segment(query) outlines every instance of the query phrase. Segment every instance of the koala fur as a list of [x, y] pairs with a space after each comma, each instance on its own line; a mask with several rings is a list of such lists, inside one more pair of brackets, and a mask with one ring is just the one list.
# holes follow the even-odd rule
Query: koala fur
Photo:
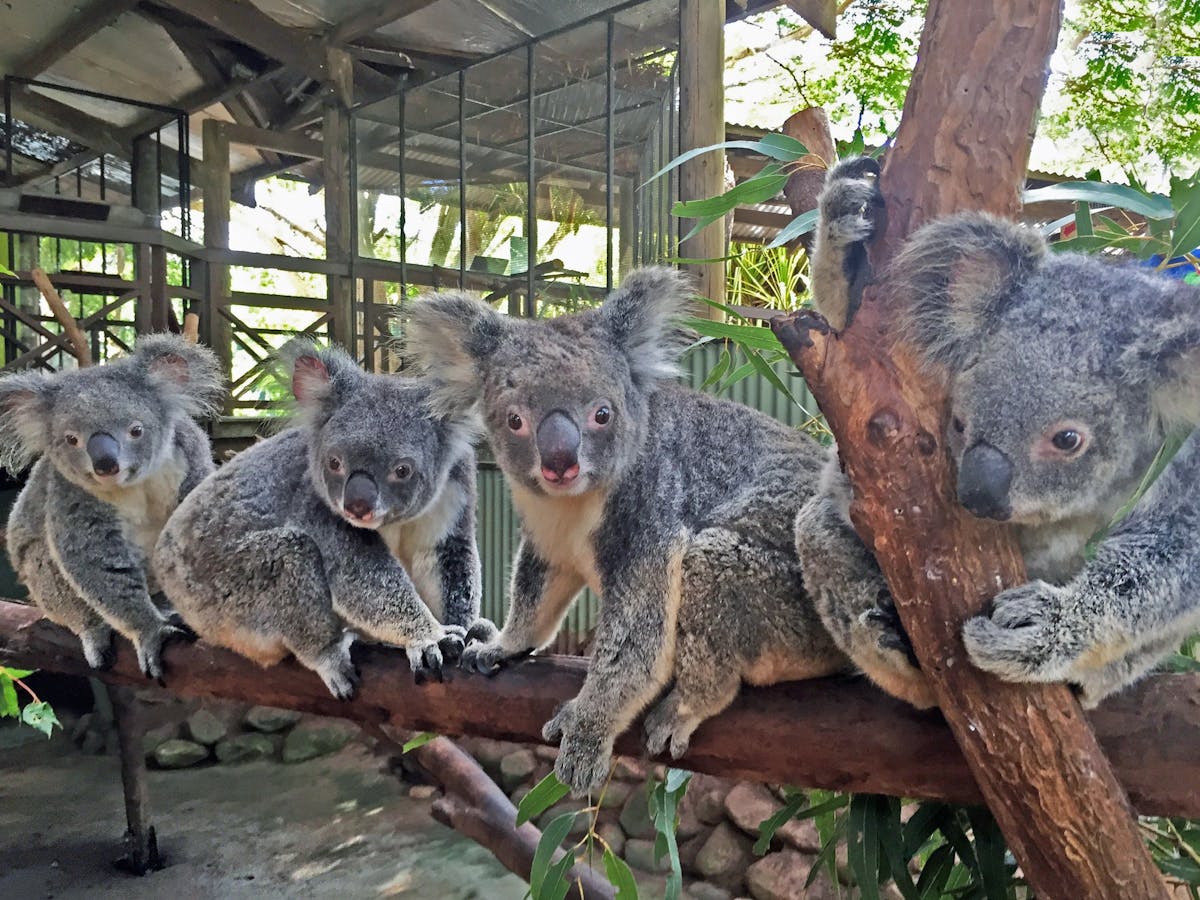
[[686, 282], [670, 268], [646, 268], [631, 274], [600, 308], [544, 321], [509, 319], [478, 300], [459, 294], [434, 295], [412, 304], [409, 347], [439, 384], [432, 399], [441, 412], [472, 410], [481, 417], [522, 519], [524, 536], [514, 562], [507, 619], [498, 636], [467, 644], [462, 665], [490, 675], [503, 662], [540, 649], [552, 639], [570, 603], [585, 584], [603, 598], [588, 675], [580, 692], [544, 728], [545, 739], [562, 738], [556, 773], [578, 793], [599, 786], [609, 771], [613, 741], [669, 684], [673, 686], [646, 717], [648, 748], [682, 755], [696, 726], [731, 703], [743, 681], [756, 684], [827, 674], [847, 666], [804, 595], [791, 532], [796, 511], [815, 489], [825, 451], [810, 438], [744, 406], [681, 387], [674, 380], [676, 360], [686, 341], [675, 322], [690, 302]]
[[404, 647], [418, 683], [430, 675], [440, 679], [444, 654], [456, 658], [466, 632], [478, 615], [482, 579], [475, 541], [475, 463], [470, 428], [462, 419], [429, 416], [427, 385], [412, 379], [364, 373], [347, 354], [295, 339], [284, 348], [301, 414], [298, 424], [238, 454], [198, 488], [168, 521], [154, 555], [167, 597], [200, 636], [268, 666], [291, 654], [320, 676], [335, 698], [352, 697], [358, 677], [348, 652], [356, 630], [371, 638]]
[[[944, 440], [956, 466], [959, 499], [973, 514], [1014, 524], [1031, 582], [999, 593], [988, 614], [966, 622], [964, 640], [973, 663], [1009, 681], [1071, 682], [1088, 707], [1143, 675], [1200, 625], [1200, 436], [1193, 433], [1150, 489], [1085, 558], [1086, 544], [1111, 523], [1138, 488], [1168, 435], [1200, 422], [1200, 289], [1135, 267], [1070, 253], [1051, 254], [1036, 231], [983, 214], [965, 213], [934, 221], [916, 232], [888, 270], [900, 296], [900, 336], [950, 382], [951, 411]], [[836, 641], [870, 675], [895, 694], [894, 682], [914, 691], [923, 679], [907, 661], [880, 572], [848, 523], [849, 487], [841, 473], [831, 468], [821, 495], [805, 506], [797, 520], [798, 547], [808, 584]], [[875, 187], [850, 160], [831, 171], [821, 202], [821, 253], [846, 255], [841, 235], [871, 236], [863, 212]], [[847, 291], [844, 281], [813, 284], [819, 307], [829, 300], [839, 318]], [[827, 258], [823, 271], [838, 271]]]
[[7, 547], [13, 566], [46, 617], [79, 635], [88, 664], [97, 669], [111, 665], [114, 629], [135, 644], [141, 669], [150, 678], [162, 677], [161, 649], [169, 638], [186, 635], [150, 598], [157, 589], [148, 564], [158, 533], [179, 502], [214, 468], [208, 438], [193, 419], [215, 410], [223, 389], [217, 361], [211, 352], [167, 333], [141, 337], [130, 356], [99, 366], [54, 373], [27, 371], [0, 378], [0, 456], [5, 467], [16, 474], [37, 459], [7, 521]]

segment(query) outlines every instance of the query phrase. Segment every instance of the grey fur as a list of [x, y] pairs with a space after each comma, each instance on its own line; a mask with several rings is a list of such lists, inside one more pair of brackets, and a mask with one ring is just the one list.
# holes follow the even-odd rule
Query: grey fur
[[[8, 520], [7, 543], [13, 566], [46, 616], [80, 636], [88, 663], [99, 669], [111, 664], [111, 642], [114, 629], [134, 643], [143, 673], [156, 679], [162, 676], [161, 649], [166, 640], [185, 634], [150, 599], [156, 583], [147, 566], [157, 535], [176, 506], [213, 468], [208, 438], [191, 417], [211, 412], [220, 398], [222, 383], [216, 359], [209, 351], [168, 334], [142, 336], [130, 356], [99, 366], [56, 373], [24, 372], [0, 378], [0, 439], [4, 465], [15, 472], [37, 459]], [[87, 447], [92, 436], [105, 435], [119, 471], [104, 477], [97, 476]]]
[[[649, 750], [682, 755], [696, 726], [729, 705], [743, 681], [762, 683], [834, 672], [848, 665], [824, 631], [804, 592], [792, 542], [792, 520], [814, 489], [825, 452], [812, 439], [746, 407], [680, 387], [670, 379], [686, 337], [675, 323], [689, 305], [689, 286], [673, 269], [651, 268], [633, 273], [599, 309], [548, 320], [512, 320], [462, 295], [434, 295], [412, 305], [409, 346], [442, 385], [436, 401], [447, 409], [471, 410], [482, 419], [523, 521], [523, 539], [514, 564], [507, 621], [496, 637], [467, 645], [464, 667], [491, 674], [503, 662], [543, 648], [553, 637], [572, 600], [585, 583], [603, 597], [587, 680], [581, 690], [544, 728], [546, 739], [562, 738], [557, 774], [578, 793], [596, 787], [608, 773], [613, 739], [658, 697], [646, 720]], [[556, 412], [572, 420], [581, 436], [578, 477], [563, 488], [546, 482], [534, 436]], [[594, 421], [601, 405], [612, 411], [607, 426]], [[513, 412], [522, 418], [517, 433], [508, 424]]]
[[[1085, 545], [1130, 499], [1169, 432], [1200, 422], [1200, 289], [1140, 269], [1071, 253], [1048, 254], [1040, 237], [1030, 229], [985, 215], [967, 213], [932, 222], [915, 233], [888, 273], [901, 288], [901, 334], [927, 362], [950, 378], [951, 414], [945, 441], [959, 472], [960, 496], [964, 495], [964, 457], [980, 448], [1009, 465], [1009, 479], [992, 515], [1015, 525], [1031, 582], [997, 595], [990, 614], [966, 622], [964, 637], [973, 662], [1007, 680], [1072, 682], [1089, 707], [1147, 672], [1200, 625], [1200, 513], [1194, 488], [1200, 475], [1200, 436], [1193, 434], [1135, 509], [1102, 540], [1092, 561], [1085, 560]], [[838, 643], [869, 673], [902, 667], [898, 652], [846, 641], [847, 623], [881, 622], [871, 594], [887, 597], [883, 579], [848, 525], [848, 487], [839, 473], [797, 520], [798, 544], [808, 582]], [[1055, 447], [1053, 438], [1069, 430], [1085, 440], [1074, 453]], [[814, 285], [818, 303], [845, 290], [837, 283]], [[841, 571], [820, 561], [834, 543], [841, 563], [857, 561]], [[835, 199], [843, 187], [833, 172], [825, 195]], [[878, 637], [890, 647], [898, 642], [886, 627]], [[920, 685], [920, 675], [910, 667], [905, 684]], [[838, 253], [837, 241], [825, 242], [825, 253]], [[846, 182], [845, 189], [856, 196], [863, 188]]]
[[[168, 523], [155, 552], [167, 596], [201, 637], [231, 648], [267, 666], [290, 654], [319, 674], [336, 698], [351, 697], [357, 677], [349, 653], [353, 629], [369, 637], [404, 647], [418, 682], [431, 675], [440, 678], [443, 655], [456, 656], [479, 611], [481, 576], [475, 541], [475, 469], [471, 427], [463, 419], [430, 416], [427, 404], [430, 385], [409, 378], [366, 374], [340, 350], [320, 350], [298, 339], [282, 350], [301, 412], [295, 426], [240, 453], [193, 493]], [[350, 518], [347, 483], [367, 478], [377, 491], [367, 518]]]

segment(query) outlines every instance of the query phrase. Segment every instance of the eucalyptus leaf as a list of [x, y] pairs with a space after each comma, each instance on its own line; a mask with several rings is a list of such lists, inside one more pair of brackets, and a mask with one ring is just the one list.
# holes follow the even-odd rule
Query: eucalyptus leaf
[[424, 732], [415, 736], [405, 743], [402, 748], [402, 753], [406, 754], [411, 751], [430, 743], [438, 737], [437, 733]]
[[603, 859], [608, 880], [616, 890], [615, 900], [639, 900], [638, 888], [630, 867], [624, 860], [614, 854], [610, 848], [605, 848]]
[[554, 854], [568, 835], [577, 813], [568, 812], [555, 817], [544, 830], [536, 848], [531, 866], [530, 879], [531, 894], [534, 900], [551, 900], [554, 896], [554, 880], [550, 878]]
[[517, 827], [537, 817], [560, 801], [570, 790], [569, 786], [562, 783], [552, 771], [547, 775], [523, 798], [518, 806], [516, 821]]
[[1048, 201], [1066, 201], [1120, 207], [1152, 219], [1170, 219], [1175, 215], [1170, 199], [1164, 195], [1144, 192], [1125, 185], [1081, 181], [1075, 181], [1028, 190], [1023, 193], [1022, 200], [1027, 205]]
[[17, 717], [20, 713], [18, 698], [12, 678], [5, 673], [0, 673], [0, 717]]

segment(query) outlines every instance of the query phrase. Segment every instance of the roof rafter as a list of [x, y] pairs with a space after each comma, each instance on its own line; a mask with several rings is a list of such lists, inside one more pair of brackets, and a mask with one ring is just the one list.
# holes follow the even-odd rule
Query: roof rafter
[[12, 67], [11, 74], [28, 78], [35, 78], [95, 34], [115, 21], [136, 4], [137, 0], [93, 0], [77, 10], [69, 21], [46, 41], [29, 52]]

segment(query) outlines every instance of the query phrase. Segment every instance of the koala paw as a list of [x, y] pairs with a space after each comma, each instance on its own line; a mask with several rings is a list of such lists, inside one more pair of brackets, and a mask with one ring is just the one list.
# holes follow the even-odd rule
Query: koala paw
[[582, 796], [602, 786], [611, 768], [613, 737], [599, 730], [580, 714], [577, 701], [573, 700], [565, 703], [543, 729], [543, 739], [553, 741], [561, 737], [559, 753], [555, 765], [555, 771], [559, 780], [570, 787], [574, 796]]
[[139, 667], [142, 673], [148, 678], [162, 683], [164, 672], [162, 653], [166, 645], [173, 641], [194, 642], [197, 636], [190, 628], [177, 626], [167, 621], [148, 634], [139, 636], [136, 645]]
[[877, 184], [878, 164], [868, 157], [860, 157], [841, 162], [831, 170], [827, 178], [826, 187], [820, 198], [820, 219], [826, 235], [834, 243], [843, 245], [868, 241], [874, 236], [883, 207], [883, 198]]
[[112, 667], [116, 660], [116, 649], [114, 643], [112, 629], [107, 626], [89, 629], [81, 634], [80, 638], [84, 654], [89, 666], [99, 671], [106, 671]]
[[514, 654], [503, 648], [498, 640], [493, 640], [481, 643], [468, 643], [462, 653], [460, 667], [468, 671], [487, 676], [495, 675], [506, 662], [528, 656], [532, 651], [528, 650]]
[[356, 692], [361, 679], [360, 672], [350, 659], [348, 652], [344, 658], [332, 660], [318, 668], [317, 672], [334, 698], [340, 700], [351, 700]]
[[431, 680], [439, 682], [444, 682], [443, 667], [445, 660], [440, 645], [441, 641], [452, 640], [456, 637], [443, 635], [439, 640], [423, 643], [411, 643], [406, 651], [416, 684], [422, 685]]
[[460, 660], [465, 644], [466, 630], [459, 626], [447, 625], [445, 629], [445, 635], [437, 642], [445, 663], [452, 664]]
[[690, 743], [690, 739], [699, 723], [692, 717], [685, 717], [680, 714], [679, 704], [672, 693], [665, 698], [647, 714], [644, 725], [646, 733], [646, 745], [648, 753], [652, 756], [658, 756], [669, 750], [672, 759], [678, 759], [686, 753]]
[[972, 662], [978, 667], [1008, 681], [1046, 682], [1067, 680], [1073, 656], [1062, 640], [1065, 635], [1061, 626], [1068, 591], [1041, 581], [1034, 581], [1000, 593], [994, 600], [991, 615], [973, 618], [964, 624], [964, 642]]
[[912, 646], [911, 641], [904, 628], [889, 590], [881, 589], [876, 598], [876, 606], [862, 614], [862, 621], [864, 626], [876, 633], [876, 641], [879, 648], [884, 651], [903, 653], [910, 666], [920, 669], [919, 663]]
[[467, 629], [465, 639], [465, 644], [478, 643], [485, 644], [494, 640], [498, 634], [498, 630], [495, 624], [490, 620], [486, 618], [480, 617]]

